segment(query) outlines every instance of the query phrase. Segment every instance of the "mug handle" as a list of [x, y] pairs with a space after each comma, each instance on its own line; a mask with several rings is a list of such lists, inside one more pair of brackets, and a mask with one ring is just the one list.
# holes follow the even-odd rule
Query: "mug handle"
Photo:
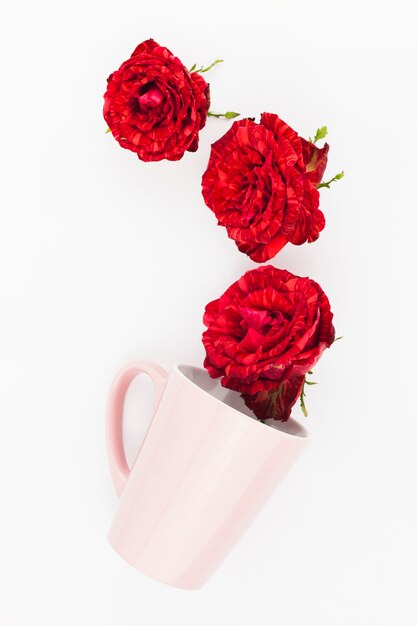
[[136, 376], [142, 373], [149, 375], [153, 382], [155, 391], [155, 395], [154, 410], [155, 410], [163, 393], [167, 379], [168, 373], [160, 366], [148, 361], [139, 361], [126, 366], [117, 376], [110, 390], [107, 404], [106, 421], [106, 433], [107, 449], [111, 473], [117, 493], [120, 496], [130, 473], [130, 469], [127, 463], [123, 441], [123, 414], [125, 397], [128, 389], [131, 383]]

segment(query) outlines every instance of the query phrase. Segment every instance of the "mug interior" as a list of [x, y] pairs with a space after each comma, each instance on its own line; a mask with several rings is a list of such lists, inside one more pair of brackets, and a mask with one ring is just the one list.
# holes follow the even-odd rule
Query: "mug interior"
[[[179, 372], [194, 384], [207, 393], [218, 400], [252, 419], [258, 421], [250, 409], [245, 404], [239, 393], [225, 388], [221, 386], [219, 379], [216, 380], [211, 378], [206, 370], [198, 367], [180, 364], [177, 368]], [[282, 422], [272, 419], [264, 421], [266, 425], [282, 432], [299, 437], [308, 437], [307, 431], [297, 422], [291, 418], [286, 422]]]

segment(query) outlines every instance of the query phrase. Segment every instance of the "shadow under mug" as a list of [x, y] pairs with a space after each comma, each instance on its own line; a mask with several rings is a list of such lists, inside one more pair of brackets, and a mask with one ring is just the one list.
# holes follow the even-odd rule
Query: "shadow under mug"
[[[162, 582], [185, 589], [196, 589], [203, 585], [240, 538], [304, 448], [307, 441], [307, 432], [296, 421], [261, 423], [255, 419], [238, 394], [223, 388], [201, 368], [185, 365], [174, 366], [169, 373], [159, 366], [146, 360], [127, 365], [119, 374], [113, 384], [108, 398], [106, 433], [110, 469], [120, 501], [109, 535], [110, 544], [120, 556], [137, 569]], [[123, 443], [123, 412], [125, 395], [132, 380], [141, 372], [150, 375], [155, 387], [155, 404], [154, 413], [133, 467], [128, 468]]]

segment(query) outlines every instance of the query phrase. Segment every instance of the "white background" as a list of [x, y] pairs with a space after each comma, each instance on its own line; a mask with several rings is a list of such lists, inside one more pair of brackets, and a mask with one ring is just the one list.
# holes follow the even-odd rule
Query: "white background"
[[[202, 625], [368, 626], [415, 625], [417, 430], [414, 369], [416, 355], [413, 258], [415, 231], [415, 25], [410, 2], [265, 1], [250, 3], [213, 0], [209, 3], [117, 1], [38, 2], [11, 2], [3, 10], [1, 29], [1, 218], [0, 241], [1, 292], [0, 559], [0, 622], [2, 626], [61, 626]], [[128, 566], [107, 546], [106, 535], [117, 501], [107, 468], [103, 423], [107, 389], [116, 371], [131, 358], [150, 358], [167, 367], [174, 361], [202, 364], [201, 340], [203, 307], [254, 264], [238, 252], [202, 201], [199, 187], [211, 144], [231, 123], [211, 118], [201, 136], [201, 150], [174, 163], [143, 164], [106, 134], [101, 111], [107, 76], [149, 35], [170, 48], [187, 66], [226, 59], [209, 74], [214, 111], [233, 110], [257, 117], [263, 110], [276, 112], [306, 137], [327, 123], [331, 148], [327, 175], [345, 170], [346, 178], [321, 194], [327, 225], [318, 242], [301, 247], [287, 246], [273, 263], [321, 282], [333, 305], [337, 334], [345, 337], [326, 353], [314, 373], [319, 385], [308, 390], [309, 418], [293, 413], [308, 425], [312, 440], [308, 450], [227, 561], [203, 590], [188, 593], [154, 582]], [[128, 448], [131, 459], [150, 413], [150, 382], [140, 379], [129, 396], [127, 423]]]

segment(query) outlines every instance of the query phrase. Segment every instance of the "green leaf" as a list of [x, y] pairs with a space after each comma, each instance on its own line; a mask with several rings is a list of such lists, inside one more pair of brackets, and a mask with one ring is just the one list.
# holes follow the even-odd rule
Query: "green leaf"
[[310, 385], [315, 385], [319, 384], [317, 382], [309, 381], [305, 380], [305, 384]]
[[343, 336], [339, 336], [335, 338], [333, 342], [333, 343], [342, 339], [343, 339]]
[[327, 136], [328, 132], [327, 126], [324, 126], [317, 129], [314, 139], [312, 143], [316, 143], [320, 140], [325, 138]]
[[109, 128], [107, 128], [106, 133], [107, 134], [111, 132], [111, 129]]
[[189, 70], [190, 73], [194, 71], [197, 65], [195, 62]]

